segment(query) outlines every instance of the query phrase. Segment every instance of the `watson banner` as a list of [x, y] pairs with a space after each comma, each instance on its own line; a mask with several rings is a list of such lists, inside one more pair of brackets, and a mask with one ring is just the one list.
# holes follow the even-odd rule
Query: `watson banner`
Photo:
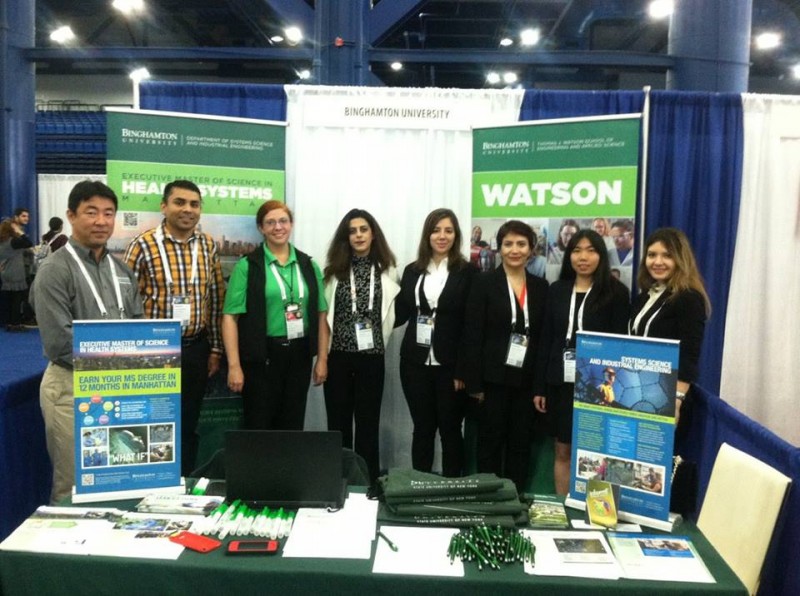
[[180, 485], [180, 436], [181, 330], [179, 320], [138, 320], [106, 321], [75, 321], [73, 339], [75, 434], [75, 486], [74, 503], [132, 498], [162, 489], [173, 491]]
[[633, 253], [639, 155], [640, 113], [619, 116], [537, 121], [509, 126], [475, 129], [473, 133], [472, 228], [471, 248], [472, 259], [482, 270], [491, 269], [500, 262], [494, 237], [499, 226], [508, 219], [521, 219], [532, 226], [537, 235], [537, 247], [528, 264], [530, 273], [553, 280], [557, 278], [566, 245], [578, 229], [590, 227], [598, 231], [604, 238], [614, 272], [630, 287]]
[[583, 332], [578, 332], [577, 339], [570, 491], [566, 504], [581, 507], [585, 501], [590, 479], [604, 480], [620, 486], [620, 500], [617, 506], [620, 518], [663, 529], [672, 529], [669, 516], [679, 342], [668, 340]]
[[107, 123], [107, 184], [118, 193], [120, 217], [109, 249], [122, 252], [134, 236], [161, 223], [160, 205], [164, 186], [175, 179], [189, 179], [199, 186], [203, 200], [202, 229], [216, 239], [226, 273], [238, 257], [253, 250], [261, 240], [255, 225], [254, 216], [259, 206], [266, 200], [285, 200], [285, 123], [141, 110], [109, 109]]

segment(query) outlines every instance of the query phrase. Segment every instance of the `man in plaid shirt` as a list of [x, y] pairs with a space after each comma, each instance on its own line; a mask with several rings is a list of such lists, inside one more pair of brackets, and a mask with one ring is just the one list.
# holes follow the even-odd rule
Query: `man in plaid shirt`
[[220, 327], [225, 288], [216, 244], [211, 236], [197, 230], [203, 203], [200, 190], [192, 181], [176, 180], [165, 186], [161, 207], [164, 220], [159, 226], [143, 233], [132, 240], [126, 252], [126, 261], [138, 278], [139, 290], [143, 298], [145, 316], [149, 318], [172, 318], [180, 320], [182, 329], [181, 384], [181, 471], [184, 476], [190, 475], [196, 464], [198, 445], [197, 426], [208, 378], [218, 371], [223, 350]]

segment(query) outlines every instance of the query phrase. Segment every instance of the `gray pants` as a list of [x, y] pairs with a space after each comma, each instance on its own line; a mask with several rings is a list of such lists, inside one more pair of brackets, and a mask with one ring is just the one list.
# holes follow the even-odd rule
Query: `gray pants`
[[45, 424], [47, 448], [53, 468], [53, 482], [50, 503], [57, 504], [71, 495], [74, 482], [74, 410], [73, 387], [73, 371], [50, 363], [44, 373], [40, 387], [40, 404]]

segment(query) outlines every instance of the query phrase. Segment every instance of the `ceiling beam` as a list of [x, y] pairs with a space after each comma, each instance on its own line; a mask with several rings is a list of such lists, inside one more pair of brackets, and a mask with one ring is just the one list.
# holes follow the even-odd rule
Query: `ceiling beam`
[[207, 47], [191, 48], [169, 47], [93, 47], [91, 48], [29, 48], [23, 50], [23, 56], [30, 62], [62, 60], [135, 60], [162, 61], [194, 61], [259, 60], [312, 61], [314, 50], [303, 48], [287, 48]]
[[402, 24], [412, 15], [420, 10], [427, 0], [383, 0], [371, 9], [368, 16], [368, 41], [372, 46], [376, 46], [388, 37], [396, 27]]

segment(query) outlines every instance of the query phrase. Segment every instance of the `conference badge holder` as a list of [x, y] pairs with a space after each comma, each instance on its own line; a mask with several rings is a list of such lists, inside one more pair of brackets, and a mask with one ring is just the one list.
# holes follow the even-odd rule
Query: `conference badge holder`
[[518, 368], [522, 368], [525, 358], [529, 340], [528, 335], [517, 333], [511, 333], [505, 365]]
[[428, 347], [430, 347], [432, 343], [432, 338], [434, 326], [434, 317], [421, 314], [417, 316], [416, 339], [417, 344]]
[[187, 295], [179, 295], [181, 294], [171, 296], [172, 312], [172, 317], [179, 320], [182, 328], [188, 327], [191, 317], [191, 296]]
[[571, 348], [566, 348], [563, 352], [563, 366], [564, 374], [563, 381], [566, 383], [575, 383], [576, 365], [576, 350]]
[[288, 303], [285, 307], [285, 316], [287, 332], [287, 338], [290, 340], [301, 338], [304, 336], [304, 330], [302, 309], [300, 304], [294, 303]]
[[355, 332], [358, 350], [360, 351], [369, 350], [374, 348], [374, 339], [372, 323], [371, 321], [364, 319], [357, 319], [355, 323]]

